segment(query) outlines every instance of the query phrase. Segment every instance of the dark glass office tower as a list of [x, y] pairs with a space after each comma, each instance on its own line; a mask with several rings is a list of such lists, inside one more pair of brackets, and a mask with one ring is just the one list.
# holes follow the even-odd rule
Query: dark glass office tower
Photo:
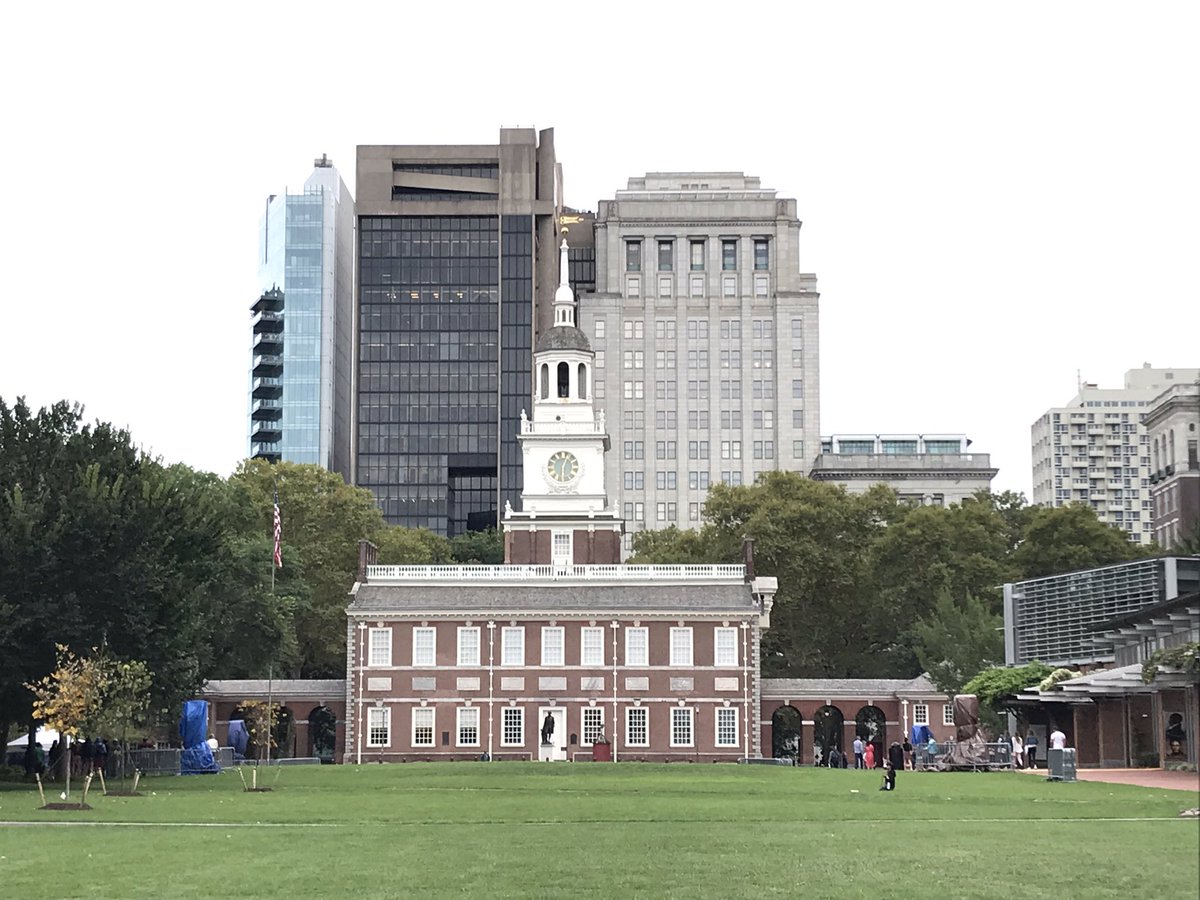
[[539, 305], [549, 309], [557, 282], [553, 191], [554, 159], [552, 130], [503, 129], [498, 145], [420, 146], [359, 146], [356, 203], [359, 227], [356, 483], [372, 490], [388, 522], [450, 535], [495, 526], [506, 501], [517, 502], [522, 488], [522, 460], [517, 435], [521, 410], [530, 408], [532, 355]]

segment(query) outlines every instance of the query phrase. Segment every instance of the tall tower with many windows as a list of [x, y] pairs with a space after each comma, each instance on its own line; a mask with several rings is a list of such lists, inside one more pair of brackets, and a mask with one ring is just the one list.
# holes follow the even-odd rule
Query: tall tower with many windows
[[539, 309], [548, 311], [557, 280], [555, 254], [555, 162], [552, 130], [501, 129], [497, 145], [409, 145], [359, 146], [357, 155], [358, 305], [355, 483], [371, 490], [389, 523], [430, 529], [448, 536], [498, 525], [500, 509], [520, 498], [523, 466], [517, 434], [519, 414], [532, 395], [530, 357], [537, 331]]
[[736, 172], [653, 173], [630, 179], [627, 188], [599, 204], [595, 227], [595, 293], [581, 297], [581, 327], [592, 336], [595, 349], [595, 397], [608, 409], [614, 452], [609, 455], [607, 475], [629, 529], [698, 526], [706, 494], [712, 483], [751, 484], [759, 471], [780, 468], [807, 472], [820, 450], [819, 405], [818, 298], [815, 275], [799, 272], [799, 222], [795, 200], [780, 198], [756, 178]]
[[270, 460], [318, 464], [349, 479], [353, 321], [353, 199], [332, 162], [322, 155], [300, 192], [269, 196], [260, 228], [258, 281], [262, 292], [252, 305], [252, 342], [249, 413], [249, 456]]

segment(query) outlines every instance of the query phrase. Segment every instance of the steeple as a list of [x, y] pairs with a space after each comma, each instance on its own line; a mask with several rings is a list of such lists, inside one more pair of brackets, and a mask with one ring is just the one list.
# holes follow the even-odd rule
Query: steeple
[[560, 246], [560, 283], [556, 291], [554, 301], [554, 326], [576, 327], [575, 316], [575, 298], [569, 283], [569, 272], [568, 245], [564, 237]]

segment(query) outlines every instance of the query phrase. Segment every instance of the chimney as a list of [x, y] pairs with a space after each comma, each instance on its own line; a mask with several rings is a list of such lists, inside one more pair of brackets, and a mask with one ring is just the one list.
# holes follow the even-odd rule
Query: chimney
[[745, 579], [747, 583], [753, 582], [755, 577], [754, 570], [754, 539], [746, 535], [743, 540], [742, 551], [743, 559], [743, 563], [745, 567]]
[[359, 554], [358, 575], [357, 580], [361, 583], [366, 583], [367, 566], [376, 565], [378, 546], [365, 539], [359, 540]]

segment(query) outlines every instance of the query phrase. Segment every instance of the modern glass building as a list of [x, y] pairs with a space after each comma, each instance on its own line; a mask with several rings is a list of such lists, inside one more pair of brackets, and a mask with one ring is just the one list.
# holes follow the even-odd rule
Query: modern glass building
[[249, 455], [255, 458], [317, 464], [349, 478], [353, 320], [353, 200], [333, 164], [324, 156], [317, 161], [300, 194], [270, 195], [260, 228], [259, 281], [262, 293], [252, 306], [252, 353], [249, 422]]
[[516, 432], [522, 410], [530, 406], [532, 353], [540, 306], [548, 317], [556, 282], [553, 130], [502, 129], [498, 145], [359, 146], [357, 165], [358, 266], [357, 419], [354, 454], [356, 484], [371, 489], [389, 523], [426, 528], [447, 536], [495, 526], [506, 501], [517, 503], [522, 489], [522, 460]]

